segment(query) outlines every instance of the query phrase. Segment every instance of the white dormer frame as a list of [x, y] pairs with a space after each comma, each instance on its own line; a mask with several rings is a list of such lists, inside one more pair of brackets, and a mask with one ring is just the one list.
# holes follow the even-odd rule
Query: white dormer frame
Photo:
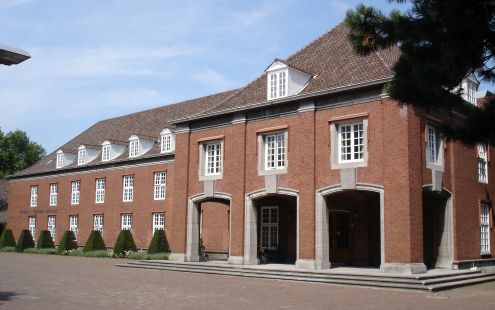
[[84, 165], [86, 162], [86, 154], [87, 156], [86, 147], [84, 145], [80, 145], [78, 149], [78, 159], [77, 161], [78, 165]]
[[477, 104], [477, 93], [479, 86], [480, 83], [476, 77], [473, 73], [469, 73], [462, 81], [461, 85], [462, 89], [462, 95], [463, 99], [472, 104], [475, 105]]
[[129, 158], [131, 158], [136, 157], [140, 155], [140, 140], [138, 136], [134, 135], [132, 135], [129, 139]]
[[58, 150], [56, 154], [56, 167], [57, 169], [62, 168], [64, 167], [65, 157], [64, 152], [62, 150]]
[[132, 135], [129, 139], [129, 158], [134, 158], [143, 155], [152, 149], [155, 144], [156, 144], [156, 138], [150, 139], [145, 138], [141, 138], [136, 135]]
[[102, 162], [108, 161], [112, 159], [111, 154], [111, 150], [112, 146], [110, 141], [106, 140], [102, 143]]
[[267, 76], [267, 100], [273, 100], [294, 95], [302, 91], [306, 86], [311, 78], [311, 75], [291, 67], [279, 60], [275, 60], [266, 70]]
[[170, 129], [166, 128], [160, 133], [160, 152], [163, 153], [169, 153], [174, 151], [175, 149], [175, 135]]

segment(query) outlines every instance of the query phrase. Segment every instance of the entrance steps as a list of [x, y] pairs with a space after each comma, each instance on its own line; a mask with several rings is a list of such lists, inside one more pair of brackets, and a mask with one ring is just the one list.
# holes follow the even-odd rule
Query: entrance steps
[[426, 273], [413, 275], [391, 274], [382, 272], [378, 269], [346, 268], [339, 268], [317, 271], [311, 271], [295, 269], [293, 265], [267, 265], [249, 266], [229, 265], [221, 262], [215, 263], [211, 262], [203, 263], [185, 263], [147, 260], [143, 261], [130, 262], [125, 264], [117, 264], [118, 267], [163, 270], [182, 272], [210, 274], [281, 280], [348, 285], [425, 291], [438, 291], [463, 286], [495, 281], [495, 273], [483, 273], [479, 270], [433, 270]]

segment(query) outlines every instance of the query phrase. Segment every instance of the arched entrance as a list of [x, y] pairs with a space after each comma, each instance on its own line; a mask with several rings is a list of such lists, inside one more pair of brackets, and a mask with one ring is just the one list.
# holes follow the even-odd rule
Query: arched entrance
[[429, 268], [452, 268], [453, 254], [453, 234], [452, 215], [451, 194], [444, 189], [441, 191], [432, 191], [430, 186], [424, 186], [422, 198], [423, 206], [423, 256], [424, 264]]
[[203, 194], [196, 195], [189, 198], [187, 224], [186, 254], [185, 261], [191, 262], [195, 262], [199, 261], [199, 241], [201, 234], [205, 247], [205, 251], [211, 255], [213, 259], [220, 259], [224, 260], [230, 258], [231, 222], [230, 213], [231, 196], [224, 193], [215, 193], [213, 197], [208, 197]]

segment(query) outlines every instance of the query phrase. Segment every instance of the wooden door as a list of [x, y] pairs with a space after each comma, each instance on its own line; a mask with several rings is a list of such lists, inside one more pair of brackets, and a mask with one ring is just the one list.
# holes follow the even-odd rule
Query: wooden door
[[345, 212], [330, 212], [329, 217], [329, 224], [330, 260], [331, 262], [346, 263], [350, 263], [350, 222], [349, 213]]

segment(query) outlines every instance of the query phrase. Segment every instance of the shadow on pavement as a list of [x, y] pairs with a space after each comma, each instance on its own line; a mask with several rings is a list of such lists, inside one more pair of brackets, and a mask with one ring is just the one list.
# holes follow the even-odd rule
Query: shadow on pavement
[[6, 292], [0, 291], [0, 305], [2, 305], [2, 302], [6, 301], [10, 301], [14, 297], [18, 295], [17, 293], [13, 292]]

